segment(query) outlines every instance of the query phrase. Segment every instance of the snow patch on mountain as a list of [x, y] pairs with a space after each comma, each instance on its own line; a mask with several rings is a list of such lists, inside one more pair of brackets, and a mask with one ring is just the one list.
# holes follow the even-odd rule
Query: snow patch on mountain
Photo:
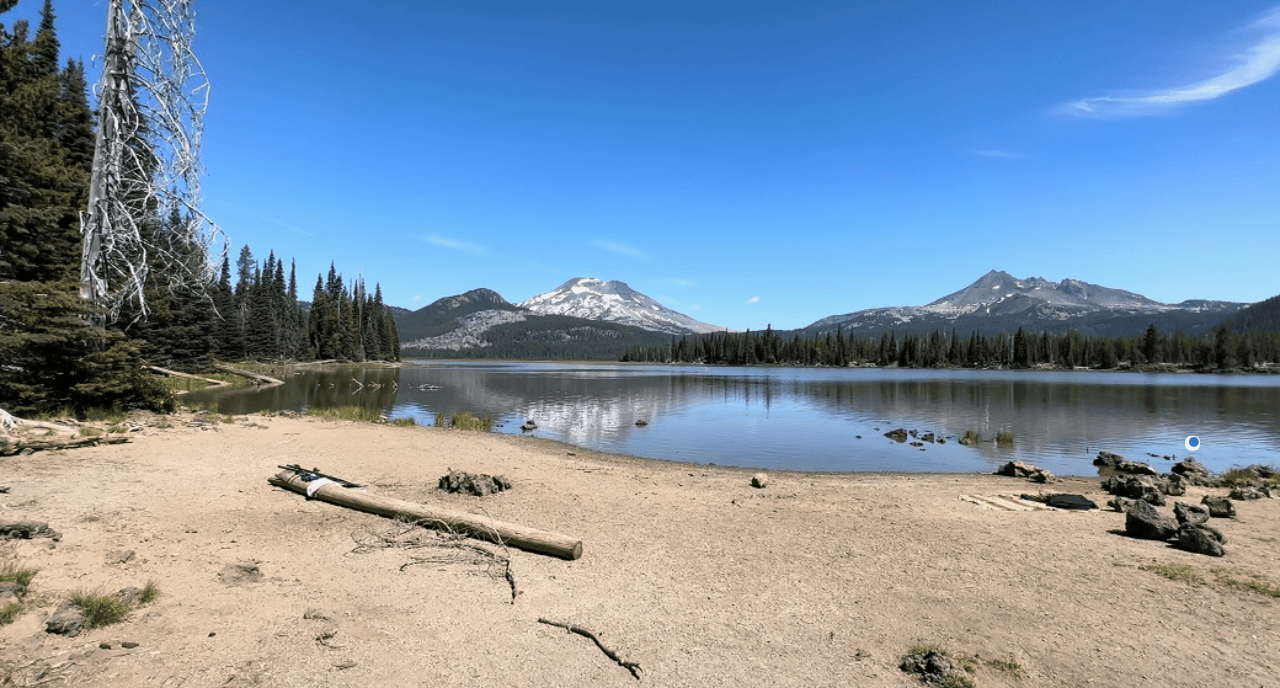
[[622, 282], [579, 277], [569, 280], [553, 291], [535, 296], [518, 305], [541, 315], [561, 315], [641, 327], [648, 330], [676, 334], [706, 333], [725, 329], [695, 319], [666, 307]]

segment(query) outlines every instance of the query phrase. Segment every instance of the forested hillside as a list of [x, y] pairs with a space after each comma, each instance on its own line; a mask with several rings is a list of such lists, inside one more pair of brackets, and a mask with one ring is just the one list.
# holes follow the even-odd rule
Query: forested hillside
[[[81, 296], [81, 213], [86, 210], [95, 149], [95, 132], [83, 64], [73, 59], [61, 66], [52, 0], [45, 0], [34, 36], [28, 19], [9, 22], [14, 0], [0, 0], [0, 408], [16, 414], [82, 412], [96, 407], [172, 409], [173, 398], [146, 369], [147, 364], [196, 372], [217, 358], [395, 360], [400, 355], [395, 325], [376, 285], [371, 296], [361, 279], [347, 286], [332, 265], [327, 278], [318, 275], [310, 310], [299, 302], [293, 266], [287, 275], [273, 252], [259, 265], [245, 246], [236, 264], [238, 278], [233, 286], [227, 257], [222, 256], [219, 279], [189, 280], [188, 275], [208, 274], [212, 257], [200, 243], [186, 240], [178, 230], [189, 219], [179, 207], [164, 207], [152, 196], [129, 197], [142, 249], [129, 255], [125, 268], [145, 276], [139, 292], [111, 310]], [[130, 141], [139, 170], [155, 161], [145, 137]]]
[[843, 366], [865, 364], [919, 368], [962, 367], [984, 368], [1049, 366], [1067, 368], [1086, 367], [1108, 369], [1125, 366], [1169, 365], [1202, 370], [1253, 369], [1280, 362], [1280, 332], [1252, 330], [1236, 334], [1222, 326], [1212, 335], [1193, 337], [1183, 332], [1167, 334], [1152, 325], [1139, 337], [1086, 336], [1073, 331], [1063, 334], [998, 333], [990, 336], [976, 331], [967, 336], [939, 331], [924, 334], [885, 332], [878, 336], [846, 336], [841, 329], [818, 337], [802, 336], [800, 332], [778, 334], [770, 328], [762, 332], [720, 333], [672, 338], [668, 346], [629, 347], [619, 360], [647, 362], [683, 362], [736, 365], [770, 364]]

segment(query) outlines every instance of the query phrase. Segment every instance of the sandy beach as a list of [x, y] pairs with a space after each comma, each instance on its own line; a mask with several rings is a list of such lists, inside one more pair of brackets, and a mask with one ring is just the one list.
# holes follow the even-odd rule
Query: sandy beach
[[[3, 560], [37, 568], [23, 616], [0, 629], [0, 681], [17, 686], [631, 686], [638, 680], [586, 638], [540, 622], [544, 618], [585, 627], [621, 658], [639, 664], [639, 684], [665, 686], [922, 686], [897, 666], [908, 649], [925, 643], [971, 659], [976, 686], [1280, 686], [1280, 600], [1231, 583], [1251, 579], [1280, 585], [1280, 499], [1237, 503], [1238, 518], [1213, 521], [1228, 539], [1226, 557], [1212, 558], [1121, 535], [1125, 516], [1111, 511], [1011, 510], [1007, 498], [1038, 491], [1079, 493], [1104, 506], [1097, 478], [1071, 478], [1046, 486], [994, 475], [772, 474], [765, 489], [750, 487], [752, 471], [609, 456], [534, 438], [261, 415], [208, 421], [182, 415], [133, 431], [131, 443], [0, 458], [0, 520], [45, 520], [62, 538], [0, 541]], [[581, 538], [584, 555], [573, 562], [511, 549], [506, 553], [518, 596], [498, 569], [429, 531], [303, 497], [267, 484], [279, 464], [298, 463], [366, 484], [376, 494], [468, 512]], [[44, 632], [45, 620], [73, 590], [111, 591], [156, 582], [162, 594], [120, 623], [68, 638]], [[436, 483], [450, 469], [506, 476], [514, 489], [484, 498], [445, 494]], [[1202, 583], [1172, 580], [1144, 567], [1186, 564]], [[1192, 502], [1224, 490], [1195, 488], [1178, 500]]]

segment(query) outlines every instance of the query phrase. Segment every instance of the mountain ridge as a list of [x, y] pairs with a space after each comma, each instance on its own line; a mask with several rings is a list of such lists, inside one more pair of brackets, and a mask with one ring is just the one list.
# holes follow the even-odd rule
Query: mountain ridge
[[667, 308], [653, 299], [633, 289], [623, 281], [606, 281], [589, 277], [574, 277], [552, 291], [537, 295], [522, 302], [518, 305], [541, 315], [563, 315], [591, 320], [600, 320], [639, 327], [653, 331], [679, 335], [707, 333], [727, 329], [699, 321], [689, 316]]

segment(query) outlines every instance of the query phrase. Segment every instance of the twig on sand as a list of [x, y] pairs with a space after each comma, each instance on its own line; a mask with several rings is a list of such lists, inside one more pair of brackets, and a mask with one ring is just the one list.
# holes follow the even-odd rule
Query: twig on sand
[[[383, 548], [420, 549], [430, 548], [438, 552], [427, 555], [412, 554], [409, 560], [400, 566], [401, 572], [411, 566], [425, 564], [470, 564], [486, 567], [488, 576], [496, 578], [500, 577], [507, 582], [511, 593], [511, 604], [515, 604], [520, 593], [511, 566], [509, 548], [498, 539], [498, 551], [450, 528], [447, 524], [400, 520], [395, 528], [384, 533], [366, 532], [361, 535], [352, 535], [358, 546], [351, 552], [361, 553]], [[434, 533], [424, 530], [420, 526], [436, 529]]]
[[640, 680], [640, 665], [636, 662], [629, 662], [622, 659], [612, 650], [603, 644], [593, 632], [582, 627], [566, 623], [549, 620], [545, 618], [539, 618], [537, 622], [562, 628], [569, 632], [584, 636], [592, 640], [605, 655], [630, 672], [636, 680]]

